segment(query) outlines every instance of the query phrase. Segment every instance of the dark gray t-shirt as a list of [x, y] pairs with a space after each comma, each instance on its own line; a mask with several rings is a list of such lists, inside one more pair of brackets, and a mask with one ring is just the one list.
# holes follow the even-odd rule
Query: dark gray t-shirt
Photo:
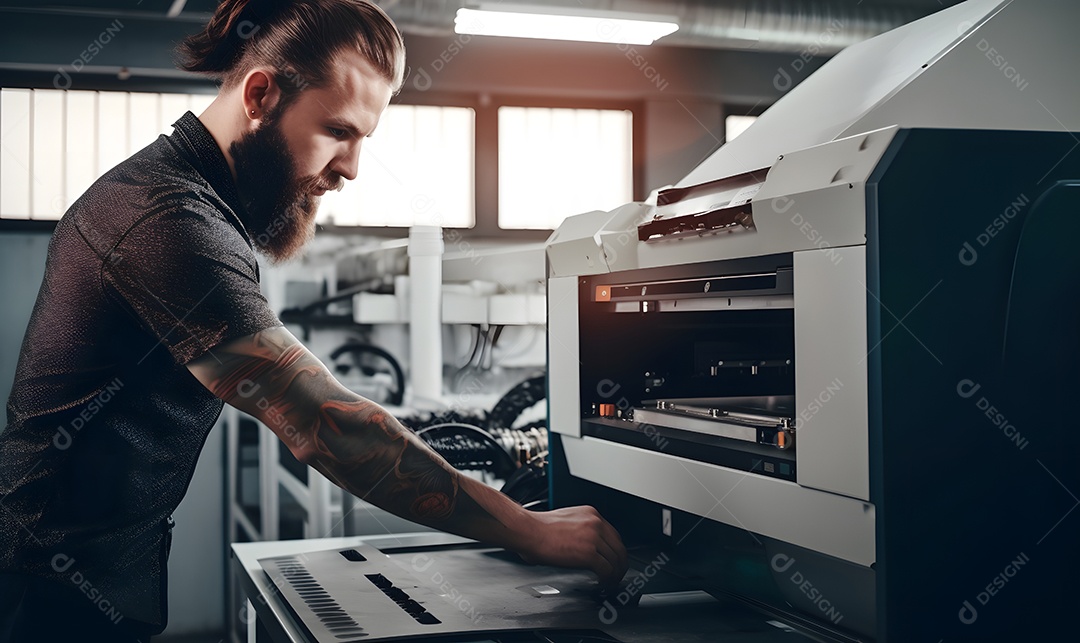
[[73, 204], [57, 226], [49, 247], [45, 276], [25, 336], [7, 411], [7, 428], [0, 436], [0, 569], [36, 574], [82, 592], [105, 613], [164, 626], [166, 619], [165, 574], [171, 513], [185, 494], [202, 446], [223, 405], [192, 376], [184, 365], [221, 342], [280, 325], [259, 288], [259, 269], [230, 171], [214, 139], [190, 111], [175, 123], [172, 136], [164, 136], [105, 174]]

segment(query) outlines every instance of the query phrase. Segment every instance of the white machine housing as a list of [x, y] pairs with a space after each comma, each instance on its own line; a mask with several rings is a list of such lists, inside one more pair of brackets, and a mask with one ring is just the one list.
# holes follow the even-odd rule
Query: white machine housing
[[[1073, 29], [1080, 23], [1080, 5], [1062, 0], [970, 0], [844, 50], [770, 108], [739, 138], [723, 146], [680, 181], [645, 203], [631, 203], [609, 212], [592, 212], [568, 218], [547, 242], [550, 430], [561, 435], [571, 475], [583, 479], [868, 568], [876, 562], [875, 507], [871, 502], [868, 448], [867, 369], [867, 291], [866, 224], [867, 181], [901, 128], [1055, 131], [1080, 131], [1080, 83], [1063, 81], [1065, 70], [1076, 58]], [[729, 307], [794, 307], [798, 482], [782, 480], [583, 435], [579, 349], [589, 338], [579, 336], [578, 281], [584, 276], [778, 254], [793, 254], [794, 296], [788, 301], [730, 299]], [[696, 214], [737, 209], [752, 211], [751, 224], [694, 228]], [[671, 222], [670, 232], [639, 239], [641, 226]], [[932, 226], [913, 215], [913, 225]]]

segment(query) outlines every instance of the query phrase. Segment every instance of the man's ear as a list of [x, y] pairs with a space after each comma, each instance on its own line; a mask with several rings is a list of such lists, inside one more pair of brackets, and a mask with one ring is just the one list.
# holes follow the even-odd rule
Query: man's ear
[[280, 89], [271, 70], [263, 68], [255, 68], [245, 76], [241, 86], [242, 100], [245, 116], [252, 120], [260, 120], [276, 106], [281, 97]]

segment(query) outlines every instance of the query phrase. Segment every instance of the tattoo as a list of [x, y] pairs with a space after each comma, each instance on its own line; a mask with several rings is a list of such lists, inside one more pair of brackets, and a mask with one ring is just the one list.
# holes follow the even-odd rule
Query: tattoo
[[192, 364], [192, 370], [216, 396], [265, 422], [294, 453], [347, 491], [405, 518], [474, 537], [504, 526], [462, 488], [462, 475], [378, 405], [344, 388], [314, 356], [283, 328], [273, 328], [218, 348], [210, 359], [201, 359]]

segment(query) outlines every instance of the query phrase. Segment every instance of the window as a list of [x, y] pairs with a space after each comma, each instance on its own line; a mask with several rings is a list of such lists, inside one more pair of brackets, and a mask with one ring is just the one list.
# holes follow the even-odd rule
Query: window
[[725, 117], [725, 134], [726, 142], [733, 140], [753, 124], [756, 120], [758, 116], [750, 115], [730, 115]]
[[[633, 112], [619, 106], [595, 108], [499, 106], [496, 118], [484, 122], [485, 131], [478, 137], [476, 112], [470, 106], [394, 105], [387, 108], [374, 135], [362, 142], [357, 178], [323, 197], [316, 221], [331, 227], [407, 227], [413, 225], [437, 225], [447, 228], [475, 228], [478, 199], [483, 206], [482, 229], [489, 235], [494, 229], [531, 231], [552, 230], [566, 217], [594, 210], [610, 210], [633, 200]], [[57, 220], [99, 176], [172, 129], [172, 123], [188, 109], [199, 115], [216, 95], [199, 94], [0, 88], [0, 219]], [[477, 194], [477, 139], [499, 143], [484, 156], [483, 172], [498, 173], [498, 181], [480, 182], [485, 194]]]
[[595, 210], [609, 210], [633, 200], [632, 139], [632, 115], [630, 111], [614, 110], [513, 107], [505, 106], [498, 109], [499, 149], [499, 227], [506, 229], [554, 229], [568, 216]]
[[48, 220], [58, 220], [72, 203], [102, 174], [164, 133], [171, 133], [172, 125], [187, 109], [199, 114], [213, 99], [215, 95], [8, 89], [0, 89], [0, 218]]
[[457, 107], [391, 105], [382, 116], [374, 134], [363, 142], [357, 179], [347, 182], [341, 192], [324, 194], [317, 218], [318, 222], [342, 226], [392, 226], [435, 225], [460, 228], [473, 227], [475, 220], [474, 193], [474, 140], [475, 118], [473, 109]]
[[0, 90], [0, 217], [29, 218], [31, 212], [30, 199], [31, 176], [29, 151], [31, 146], [30, 126], [31, 92], [19, 90]]

